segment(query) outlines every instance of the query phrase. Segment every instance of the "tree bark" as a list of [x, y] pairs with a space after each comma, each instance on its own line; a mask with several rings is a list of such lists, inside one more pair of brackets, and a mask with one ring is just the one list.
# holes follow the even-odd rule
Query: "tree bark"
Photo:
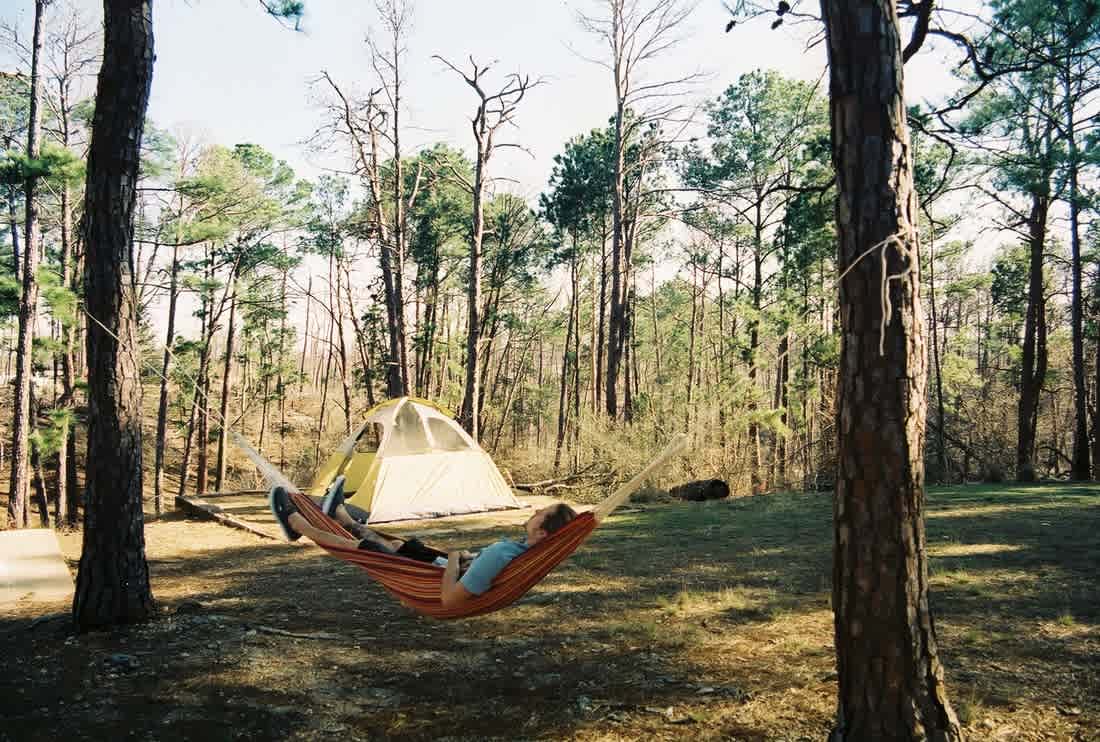
[[[834, 506], [833, 609], [838, 672], [838, 710], [832, 741], [961, 740], [960, 726], [948, 701], [929, 603], [923, 508], [923, 458], [927, 399], [925, 330], [919, 304], [919, 266], [916, 233], [917, 210], [903, 92], [902, 50], [895, 4], [890, 0], [821, 0], [829, 60], [832, 154], [837, 180], [837, 221], [842, 337], [838, 408], [838, 475]], [[887, 239], [885, 277], [880, 253], [859, 257]], [[880, 297], [887, 276], [897, 276], [887, 283], [890, 314], [884, 315]]]
[[[31, 472], [28, 465], [29, 435], [33, 424], [30, 407], [31, 388], [33, 380], [33, 343], [39, 288], [36, 275], [39, 261], [39, 231], [37, 197], [37, 177], [29, 177], [24, 181], [25, 209], [25, 236], [22, 260], [22, 288], [18, 311], [18, 331], [13, 408], [13, 437], [10, 456], [11, 464], [8, 512], [14, 528], [29, 527], [28, 496]], [[41, 87], [40, 60], [42, 48], [43, 18], [49, 0], [36, 0], [32, 44], [29, 114], [26, 154], [30, 161], [39, 158], [41, 135]]]
[[131, 270], [134, 211], [141, 141], [153, 70], [152, 0], [105, 0], [104, 7], [105, 39], [88, 160], [84, 216], [85, 272], [85, 299], [90, 317], [86, 338], [89, 375], [89, 418], [86, 497], [82, 550], [72, 613], [79, 629], [143, 620], [155, 610], [144, 549], [142, 494], [141, 400], [136, 293]]

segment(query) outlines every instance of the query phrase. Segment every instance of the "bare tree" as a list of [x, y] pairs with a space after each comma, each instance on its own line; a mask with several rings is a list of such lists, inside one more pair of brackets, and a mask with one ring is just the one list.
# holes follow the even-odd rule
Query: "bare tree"
[[387, 395], [396, 397], [408, 394], [409, 386], [404, 277], [408, 238], [408, 215], [414, 206], [419, 190], [421, 172], [417, 171], [411, 189], [406, 184], [401, 141], [401, 116], [404, 59], [407, 53], [406, 40], [411, 29], [412, 5], [408, 0], [376, 0], [376, 9], [382, 22], [384, 43], [372, 36], [366, 38], [372, 68], [378, 80], [378, 86], [359, 99], [338, 84], [328, 72], [323, 71], [317, 81], [324, 84], [335, 97], [325, 104], [327, 122], [314, 133], [313, 144], [328, 146], [334, 140], [341, 140], [351, 147], [354, 162], [353, 171], [368, 188], [371, 218], [368, 225], [370, 234], [377, 242], [386, 303], [389, 357], [386, 374]]
[[[647, 129], [682, 119], [684, 112], [683, 95], [701, 76], [696, 72], [676, 78], [648, 79], [647, 73], [653, 62], [680, 43], [685, 22], [696, 4], [688, 0], [598, 0], [599, 14], [579, 14], [580, 25], [587, 31], [601, 38], [607, 47], [609, 59], [590, 60], [612, 73], [615, 96], [614, 127], [614, 183], [612, 209], [611, 293], [610, 297], [605, 402], [607, 414], [614, 419], [619, 413], [617, 386], [630, 334], [630, 265], [637, 222], [632, 230], [626, 201], [627, 149]], [[632, 414], [628, 384], [622, 414], [628, 420]], [[643, 158], [632, 167], [646, 168], [649, 158]]]
[[489, 163], [496, 150], [520, 145], [496, 140], [498, 132], [507, 125], [514, 125], [515, 111], [529, 89], [542, 82], [516, 73], [509, 74], [496, 93], [489, 93], [484, 86], [484, 78], [491, 71], [492, 64], [480, 66], [473, 57], [469, 57], [469, 70], [465, 71], [442, 57], [435, 54], [437, 59], [461, 77], [477, 96], [479, 102], [470, 123], [476, 146], [474, 178], [472, 183], [452, 167], [452, 174], [471, 192], [473, 208], [470, 238], [470, 252], [467, 300], [468, 306], [467, 348], [465, 389], [459, 421], [476, 441], [479, 434], [480, 400], [479, 343], [481, 328], [480, 310], [481, 294], [480, 288], [481, 250], [485, 231], [484, 208], [487, 187], [491, 179], [489, 175]]

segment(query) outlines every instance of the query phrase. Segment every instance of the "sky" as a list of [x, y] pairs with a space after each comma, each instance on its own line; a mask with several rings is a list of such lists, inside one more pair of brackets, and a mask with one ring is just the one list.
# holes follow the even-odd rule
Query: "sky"
[[[347, 153], [313, 151], [305, 143], [323, 120], [312, 83], [324, 69], [345, 89], [363, 91], [374, 84], [365, 42], [366, 34], [380, 30], [372, 0], [306, 0], [307, 13], [298, 31], [264, 14], [258, 0], [156, 0], [154, 7], [155, 66], [148, 116], [157, 128], [184, 130], [206, 142], [227, 145], [257, 143], [289, 163], [300, 177], [314, 179], [328, 171], [347, 168]], [[461, 66], [472, 55], [480, 64], [494, 62], [489, 85], [515, 71], [544, 81], [520, 103], [513, 128], [501, 140], [521, 143], [526, 150], [502, 149], [493, 157], [492, 174], [506, 178], [495, 185], [535, 202], [552, 174], [553, 158], [570, 138], [606, 124], [615, 104], [611, 73], [585, 58], [603, 58], [607, 51], [578, 25], [578, 11], [597, 12], [599, 0], [411, 0], [415, 10], [405, 63], [403, 148], [406, 155], [440, 141], [470, 152], [473, 147], [470, 119], [477, 98], [464, 82], [432, 55], [439, 55]], [[823, 44], [807, 49], [806, 39], [821, 26], [813, 22], [770, 30], [771, 18], [759, 18], [725, 33], [729, 15], [721, 0], [700, 0], [689, 18], [682, 43], [641, 74], [646, 81], [663, 80], [698, 72], [706, 76], [688, 101], [693, 107], [716, 97], [741, 75], [756, 69], [774, 69], [786, 76], [827, 84]], [[954, 87], [944, 55], [932, 43], [905, 67], [907, 102], [944, 99]], [[0, 23], [13, 25], [29, 39], [33, 20], [33, 0], [4, 0], [0, 5]], [[54, 0], [53, 10], [71, 4], [92, 24], [101, 22], [102, 3], [95, 0]], [[0, 48], [0, 70], [16, 67], [14, 57]], [[152, 323], [162, 326], [167, 307], [154, 305]], [[184, 310], [182, 332], [193, 331]], [[94, 91], [94, 79], [87, 80], [87, 93]], [[818, 3], [804, 0], [807, 9]]]
[[[363, 90], [373, 83], [364, 37], [378, 26], [371, 0], [309, 0], [300, 33], [263, 14], [258, 0], [157, 0], [153, 9], [156, 59], [149, 117], [160, 128], [184, 127], [226, 146], [244, 142], [260, 144], [310, 179], [345, 163], [332, 153], [312, 152], [303, 144], [322, 120], [310, 82], [325, 69], [344, 87]], [[414, 0], [413, 26], [408, 49], [404, 140], [409, 151], [439, 141], [471, 151], [470, 119], [476, 98], [463, 81], [431, 56], [438, 54], [459, 64], [471, 55], [481, 63], [495, 60], [493, 81], [515, 71], [546, 80], [520, 104], [511, 138], [529, 150], [501, 150], [492, 170], [515, 181], [500, 185], [532, 200], [544, 188], [555, 156], [569, 138], [605, 124], [614, 102], [610, 72], [582, 58], [603, 56], [599, 41], [579, 28], [577, 12], [597, 8], [596, 0]], [[720, 0], [701, 0], [691, 15], [683, 43], [646, 73], [653, 80], [699, 71], [707, 74], [706, 82], [697, 87], [695, 102], [713, 98], [744, 73], [758, 68], [776, 69], [789, 77], [821, 80], [825, 62], [823, 45], [805, 51], [809, 25], [770, 30], [767, 17], [724, 33], [729, 16]], [[933, 49], [906, 67], [908, 100], [943, 97], [950, 88], [950, 74]], [[0, 20], [19, 25], [29, 37], [33, 6], [31, 0], [8, 0], [0, 12]], [[91, 0], [70, 0], [92, 21], [100, 18], [102, 4]], [[0, 54], [0, 64], [7, 69], [12, 63]]]

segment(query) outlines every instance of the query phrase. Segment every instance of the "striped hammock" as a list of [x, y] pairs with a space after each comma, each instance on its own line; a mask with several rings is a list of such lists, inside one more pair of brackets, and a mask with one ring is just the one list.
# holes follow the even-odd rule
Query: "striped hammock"
[[[444, 608], [441, 598], [443, 567], [391, 554], [348, 548], [319, 545], [334, 556], [360, 567], [405, 606], [422, 615], [440, 619], [458, 619], [490, 613], [514, 603], [573, 553], [614, 509], [625, 502], [657, 468], [686, 445], [688, 438], [685, 433], [674, 438], [656, 458], [632, 479], [620, 487], [590, 511], [582, 513], [565, 526], [542, 540], [511, 561], [494, 580], [489, 590], [457, 607]], [[290, 487], [290, 498], [304, 518], [316, 528], [349, 539], [356, 538], [336, 521], [325, 515], [310, 497]], [[286, 486], [290, 481], [235, 434], [234, 439], [259, 466], [270, 486]], [[279, 474], [277, 480], [269, 477], [272, 472]]]
[[[509, 605], [521, 597], [575, 550], [595, 529], [597, 522], [593, 512], [581, 514], [557, 532], [542, 540], [511, 561], [494, 580], [490, 589], [457, 607], [445, 608], [441, 600], [443, 567], [397, 555], [324, 545], [320, 545], [334, 556], [359, 567], [404, 605], [422, 615], [440, 619], [464, 618], [496, 611]], [[309, 496], [299, 493], [290, 493], [291, 499], [305, 519], [316, 528], [346, 538], [355, 538], [337, 522], [323, 513]]]

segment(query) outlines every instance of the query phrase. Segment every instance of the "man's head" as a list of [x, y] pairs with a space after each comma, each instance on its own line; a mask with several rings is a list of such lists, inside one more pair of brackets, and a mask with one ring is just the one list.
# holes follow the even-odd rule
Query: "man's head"
[[576, 517], [577, 513], [568, 505], [564, 503], [557, 503], [535, 512], [525, 524], [528, 545], [534, 545], [549, 535], [562, 528]]

